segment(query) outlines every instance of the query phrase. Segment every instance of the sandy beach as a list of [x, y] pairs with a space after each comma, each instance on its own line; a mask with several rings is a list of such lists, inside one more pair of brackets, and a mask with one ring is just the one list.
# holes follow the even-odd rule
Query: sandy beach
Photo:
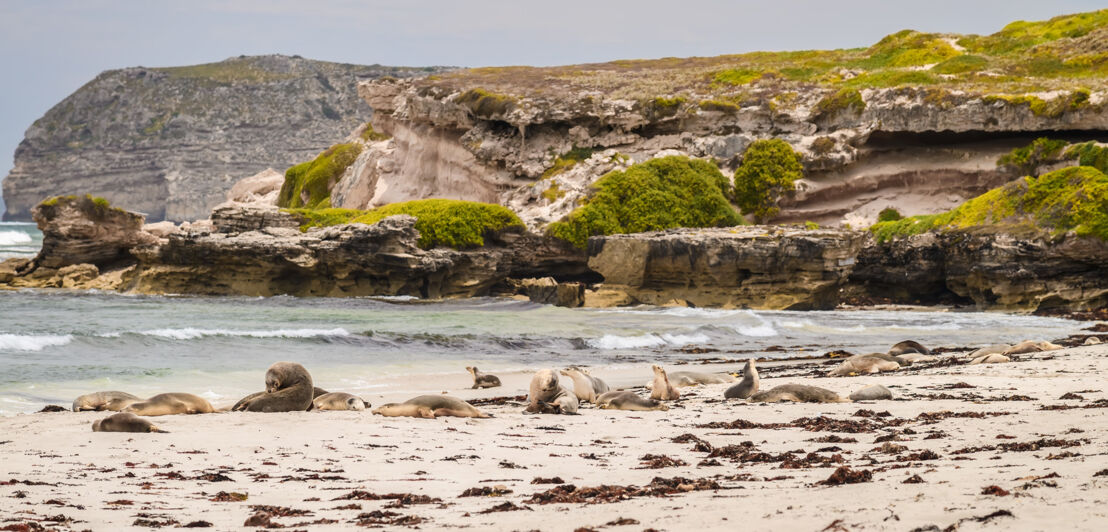
[[[0, 418], [0, 530], [115, 530], [191, 526], [228, 530], [251, 525], [314, 530], [360, 529], [364, 527], [499, 530], [732, 530], [739, 528], [789, 530], [1103, 530], [1108, 522], [1108, 389], [1108, 344], [1021, 356], [1013, 363], [969, 366], [944, 361], [880, 375], [845, 378], [821, 377], [836, 361], [768, 364], [761, 368], [763, 389], [790, 382], [822, 386], [845, 395], [868, 384], [883, 383], [897, 394], [893, 401], [833, 404], [754, 404], [721, 400], [725, 384], [682, 389], [685, 395], [666, 412], [626, 412], [583, 407], [579, 416], [523, 414], [523, 401], [480, 405], [493, 419], [384, 418], [367, 412], [235, 413], [150, 418], [169, 434], [92, 433], [89, 425], [106, 413], [36, 413]], [[442, 390], [466, 399], [524, 395], [528, 375], [504, 375], [504, 387], [469, 391], [464, 373]], [[641, 386], [650, 376], [647, 366], [597, 373], [616, 386]], [[373, 404], [398, 398], [371, 396]], [[711, 371], [738, 367], [711, 365]]]

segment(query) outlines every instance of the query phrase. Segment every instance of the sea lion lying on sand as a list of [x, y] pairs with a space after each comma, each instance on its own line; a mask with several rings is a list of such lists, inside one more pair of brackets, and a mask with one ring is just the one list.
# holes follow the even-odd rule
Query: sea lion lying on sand
[[[739, 380], [730, 374], [687, 371], [675, 371], [673, 372], [667, 372], [667, 377], [672, 385], [676, 387], [687, 387], [708, 384], [718, 384], [733, 383]], [[653, 389], [654, 379], [646, 383], [646, 388]]]
[[156, 395], [140, 402], [131, 403], [122, 411], [140, 416], [154, 416], [184, 414], [212, 413], [216, 411], [206, 399], [189, 393], [166, 393]]
[[361, 411], [371, 407], [370, 403], [358, 397], [348, 393], [334, 392], [336, 393], [327, 393], [313, 399], [313, 410], [319, 410], [323, 411], [334, 410], [350, 410]]
[[938, 358], [934, 356], [917, 353], [906, 353], [895, 356], [897, 362], [903, 366], [923, 362], [933, 362], [938, 360]]
[[597, 397], [595, 402], [600, 409], [612, 409], [636, 411], [648, 411], [657, 410], [664, 411], [670, 409], [666, 405], [656, 400], [652, 399], [643, 398], [634, 393], [629, 391], [618, 390], [606, 392]]
[[1024, 354], [1063, 349], [1063, 347], [1049, 342], [1041, 341], [1039, 342], [1027, 340], [1013, 345], [1004, 350], [1001, 354], [1007, 356], [1018, 354]]
[[95, 432], [120, 432], [143, 433], [165, 433], [169, 432], [159, 428], [149, 421], [141, 418], [131, 413], [118, 413], [103, 419], [94, 421], [91, 428]]
[[492, 416], [480, 411], [468, 403], [453, 397], [442, 395], [422, 395], [401, 403], [391, 403], [385, 404], [373, 410], [372, 413], [389, 417], [406, 417], [431, 418], [448, 416], [455, 417], [487, 418]]
[[856, 391], [850, 394], [849, 399], [855, 401], [891, 400], [893, 396], [892, 392], [886, 387], [882, 385], [871, 385]]
[[468, 367], [467, 365], [466, 370], [470, 373], [473, 378], [474, 382], [472, 389], [497, 387], [501, 386], [501, 381], [497, 376], [480, 372], [477, 367]]
[[898, 356], [910, 353], [917, 353], [923, 355], [931, 355], [931, 351], [919, 343], [911, 340], [907, 340], [898, 343], [891, 347], [887, 353], [888, 354], [894, 356]]
[[310, 374], [302, 365], [291, 362], [277, 362], [266, 371], [266, 392], [252, 394], [242, 399], [232, 407], [232, 411], [275, 412], [306, 411], [311, 407], [315, 394], [315, 388]]
[[591, 376], [587, 372], [576, 367], [569, 367], [560, 371], [560, 374], [570, 377], [574, 384], [574, 393], [580, 401], [596, 402], [597, 396], [610, 390], [609, 386], [601, 379]]
[[814, 403], [833, 403], [850, 402], [850, 399], [843, 398], [836, 393], [822, 388], [812, 386], [792, 384], [785, 384], [773, 388], [769, 390], [757, 393], [750, 397], [750, 402], [779, 402], [784, 401]]
[[653, 365], [652, 368], [654, 375], [653, 385], [650, 398], [658, 400], [675, 400], [679, 398], [680, 394], [676, 387], [671, 384], [664, 369], [657, 365]]
[[1011, 359], [1007, 356], [1000, 354], [993, 353], [980, 356], [970, 361], [968, 365], [986, 364], [1003, 363], [1011, 362]]
[[724, 393], [724, 397], [730, 399], [734, 398], [745, 399], [750, 397], [759, 390], [760, 382], [754, 359], [748, 359], [743, 370], [743, 377], [742, 381], [728, 388]]
[[81, 395], [73, 401], [72, 408], [73, 412], [82, 411], [120, 411], [127, 406], [133, 403], [141, 401], [143, 399], [128, 393], [117, 391], [102, 391], [89, 394]]
[[579, 402], [576, 395], [561, 385], [557, 371], [550, 369], [546, 369], [536, 372], [529, 385], [528, 406], [524, 413], [545, 413], [576, 414], [579, 406]]
[[894, 357], [881, 353], [872, 353], [874, 354], [858, 355], [846, 359], [842, 363], [829, 373], [830, 377], [847, 376], [854, 374], [864, 374], [877, 373], [883, 371], [894, 371], [900, 368], [901, 364], [893, 359]]

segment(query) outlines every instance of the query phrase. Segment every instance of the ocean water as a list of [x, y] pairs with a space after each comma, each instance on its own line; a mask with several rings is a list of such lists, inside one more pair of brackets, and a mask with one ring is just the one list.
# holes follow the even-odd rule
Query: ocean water
[[[755, 354], [773, 357], [805, 356], [840, 348], [855, 352], [885, 351], [894, 342], [913, 338], [929, 346], [969, 346], [1068, 336], [1087, 324], [1060, 319], [992, 313], [921, 311], [843, 311], [809, 312], [692, 309], [681, 308], [567, 309], [503, 299], [479, 299], [427, 302], [405, 298], [300, 299], [291, 297], [245, 298], [134, 296], [98, 292], [0, 291], [0, 415], [35, 411], [47, 404], [69, 404], [78, 394], [118, 388], [143, 397], [172, 390], [201, 394], [219, 407], [262, 388], [264, 370], [274, 361], [287, 360], [305, 364], [319, 387], [368, 395], [386, 391], [417, 394], [442, 390], [433, 382], [437, 375], [464, 375], [464, 366], [475, 364], [489, 372], [511, 372], [571, 364], [614, 367], [637, 367], [646, 377], [649, 363], [669, 363], [715, 356], [742, 358]], [[692, 347], [719, 349], [719, 353], [695, 354]]]
[[36, 224], [19, 222], [0, 222], [0, 261], [15, 257], [32, 258], [42, 246], [42, 234], [37, 228]]

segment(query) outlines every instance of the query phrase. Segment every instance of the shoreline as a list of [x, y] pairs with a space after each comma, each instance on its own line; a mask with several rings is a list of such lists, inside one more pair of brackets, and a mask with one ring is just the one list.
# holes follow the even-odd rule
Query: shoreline
[[[384, 418], [364, 412], [318, 412], [271, 414], [226, 413], [150, 418], [170, 434], [92, 433], [88, 426], [106, 413], [42, 413], [0, 418], [0, 496], [11, 502], [0, 511], [0, 526], [30, 521], [64, 529], [144, 529], [152, 525], [206, 521], [218, 529], [240, 528], [256, 511], [254, 505], [268, 505], [272, 523], [336, 531], [374, 525], [445, 528], [573, 530], [581, 526], [607, 530], [734, 529], [736, 520], [762, 528], [808, 529], [929, 527], [1097, 530], [1108, 518], [1101, 495], [1108, 484], [1108, 398], [1102, 376], [1108, 369], [1108, 344], [1035, 354], [1007, 364], [969, 366], [942, 364], [850, 379], [807, 376], [829, 368], [817, 360], [766, 367], [762, 388], [789, 382], [822, 386], [843, 394], [877, 382], [894, 389], [895, 400], [852, 404], [751, 404], [721, 401], [724, 384], [681, 389], [685, 395], [666, 412], [608, 411], [585, 407], [578, 416], [525, 416], [519, 403], [481, 405], [494, 419], [440, 419]], [[870, 481], [840, 485], [820, 485], [842, 466], [871, 475]], [[463, 398], [507, 396], [521, 385], [510, 375], [502, 388], [450, 392]], [[566, 485], [532, 484], [534, 478], [562, 477]], [[461, 497], [469, 489], [486, 495]]]

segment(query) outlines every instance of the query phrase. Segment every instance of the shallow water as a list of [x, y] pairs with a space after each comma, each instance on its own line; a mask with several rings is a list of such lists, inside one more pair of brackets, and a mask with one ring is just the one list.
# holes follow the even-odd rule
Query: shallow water
[[[625, 366], [713, 357], [744, 358], [750, 353], [772, 357], [804, 356], [841, 348], [854, 352], [884, 351], [898, 340], [915, 339], [929, 346], [971, 346], [1027, 339], [1055, 339], [1075, 332], [1086, 324], [1053, 318], [986, 313], [923, 311], [842, 311], [810, 312], [723, 310], [645, 307], [632, 309], [567, 309], [501, 299], [476, 299], [440, 302], [382, 298], [331, 299], [128, 296], [113, 293], [22, 291], [0, 293], [0, 414], [35, 411], [46, 404], [69, 404], [77, 394], [118, 388], [142, 396], [169, 391], [187, 391], [205, 396], [219, 406], [262, 388], [264, 369], [277, 360], [290, 360], [305, 364], [320, 387], [357, 393], [437, 391], [435, 376], [464, 374], [464, 366], [474, 364], [491, 373], [561, 365]], [[719, 353], [693, 354], [691, 347], [719, 349]], [[784, 351], [764, 352], [772, 346], [783, 346]]]

